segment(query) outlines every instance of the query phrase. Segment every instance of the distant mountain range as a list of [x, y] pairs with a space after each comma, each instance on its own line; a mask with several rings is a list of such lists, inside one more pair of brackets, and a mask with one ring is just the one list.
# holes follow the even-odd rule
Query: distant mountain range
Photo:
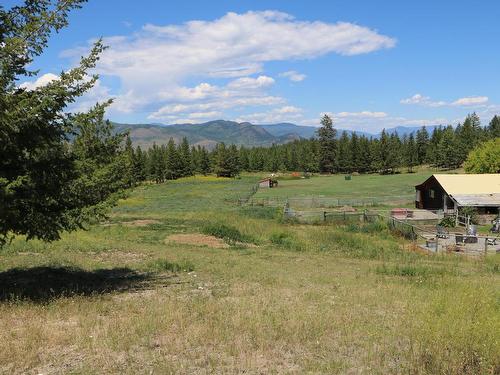
[[[316, 136], [317, 127], [303, 126], [290, 123], [284, 123], [260, 125], [256, 125], [246, 122], [239, 123], [233, 121], [217, 120], [199, 124], [176, 124], [172, 125], [154, 124], [130, 124], [114, 123], [117, 132], [129, 131], [133, 143], [144, 148], [149, 148], [155, 143], [159, 145], [166, 144], [172, 137], [177, 144], [186, 136], [190, 144], [203, 146], [211, 150], [219, 141], [228, 144], [242, 145], [250, 147], [255, 146], [269, 146], [273, 144], [281, 144], [300, 139], [307, 139]], [[397, 133], [401, 136], [416, 132], [420, 127], [398, 127], [385, 130], [390, 133]], [[380, 135], [356, 131], [357, 134], [375, 138]], [[431, 131], [435, 126], [430, 126], [427, 130]], [[340, 135], [344, 129], [337, 129]], [[354, 132], [346, 129], [349, 134]]]

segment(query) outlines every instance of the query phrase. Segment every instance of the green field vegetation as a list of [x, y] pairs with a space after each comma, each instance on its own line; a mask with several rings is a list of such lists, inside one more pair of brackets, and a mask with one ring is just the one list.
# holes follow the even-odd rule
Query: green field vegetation
[[[391, 235], [382, 223], [343, 226], [295, 225], [282, 223], [279, 210], [268, 207], [239, 207], [233, 202], [249, 192], [257, 177], [244, 175], [241, 179], [217, 179], [213, 177], [192, 177], [157, 185], [139, 186], [114, 210], [108, 222], [63, 236], [63, 240], [50, 244], [18, 238], [0, 252], [0, 373], [246, 373], [487, 374], [500, 373], [500, 327], [499, 254], [485, 259], [466, 259], [450, 255], [428, 256], [411, 250], [411, 244]], [[343, 181], [343, 176], [321, 177], [298, 181], [283, 181], [282, 188], [267, 191], [271, 194], [287, 190], [287, 183], [308, 186], [307, 194], [361, 196], [370, 192], [379, 196], [409, 194], [409, 188], [429, 174], [383, 176], [354, 176], [352, 181]], [[192, 243], [172, 240], [182, 235]]]
[[307, 179], [303, 178], [292, 179], [288, 178], [279, 179], [278, 187], [270, 189], [259, 189], [254, 198], [278, 197], [330, 197], [342, 199], [358, 199], [380, 201], [385, 202], [389, 199], [396, 201], [408, 201], [413, 202], [415, 194], [415, 185], [419, 184], [432, 175], [431, 171], [420, 171], [416, 173], [395, 174], [391, 175], [368, 174], [351, 176], [351, 180], [345, 180], [345, 175], [315, 176]]

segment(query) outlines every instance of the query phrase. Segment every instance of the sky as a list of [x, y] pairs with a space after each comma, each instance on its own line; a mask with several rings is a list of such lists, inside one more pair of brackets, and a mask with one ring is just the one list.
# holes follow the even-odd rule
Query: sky
[[[95, 72], [101, 76], [95, 87], [75, 104], [71, 110], [85, 110], [97, 101], [115, 98], [107, 114], [112, 121], [128, 123], [199, 123], [219, 119], [262, 124], [289, 122], [302, 125], [317, 126], [323, 113], [331, 115], [337, 128], [375, 132], [385, 127], [458, 124], [468, 113], [477, 112], [485, 126], [494, 114], [500, 113], [500, 29], [498, 25], [500, 2], [496, 0], [471, 1], [453, 0], [386, 1], [286, 0], [210, 0], [163, 1], [159, 0], [89, 0], [82, 9], [71, 12], [69, 26], [51, 38], [47, 49], [31, 66], [40, 70], [38, 77], [22, 79], [20, 85], [29, 89], [42, 85], [76, 64], [99, 36], [109, 48], [102, 55]], [[20, 1], [2, 0], [4, 8], [19, 5]]]

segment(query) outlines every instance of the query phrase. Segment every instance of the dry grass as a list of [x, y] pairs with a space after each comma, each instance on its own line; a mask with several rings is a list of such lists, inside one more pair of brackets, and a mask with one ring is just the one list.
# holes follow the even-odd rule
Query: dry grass
[[[403, 243], [379, 227], [351, 233], [345, 228], [281, 224], [276, 220], [224, 204], [224, 199], [246, 187], [251, 181], [190, 181], [139, 188], [130, 199], [145, 202], [142, 206], [122, 202], [110, 221], [156, 220], [160, 222], [143, 227], [95, 226], [92, 230], [68, 235], [60, 242], [50, 245], [17, 241], [0, 254], [1, 276], [17, 268], [30, 271], [37, 267], [76, 269], [80, 279], [67, 271], [57, 285], [74, 285], [62, 293], [48, 292], [48, 298], [19, 300], [4, 297], [0, 307], [0, 372], [9, 374], [36, 373], [156, 373], [196, 374], [217, 373], [433, 374], [492, 374], [500, 372], [500, 305], [498, 256], [485, 260], [460, 259], [452, 255], [426, 256], [401, 250]], [[226, 223], [258, 242], [258, 247], [231, 246], [227, 248], [202, 247], [181, 240], [165, 242], [165, 238], [184, 239], [211, 224]], [[126, 269], [138, 278], [126, 278], [114, 273], [116, 288], [98, 289], [110, 275], [103, 270]], [[0, 287], [6, 290], [21, 279], [16, 272]], [[40, 294], [46, 282], [31, 289]], [[90, 290], [80, 293], [83, 283]]]

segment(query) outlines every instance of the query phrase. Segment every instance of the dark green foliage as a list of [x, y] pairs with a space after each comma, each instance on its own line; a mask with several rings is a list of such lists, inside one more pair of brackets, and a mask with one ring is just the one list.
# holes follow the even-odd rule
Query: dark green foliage
[[250, 236], [242, 234], [237, 228], [223, 224], [212, 224], [205, 226], [202, 230], [204, 234], [211, 235], [215, 237], [220, 238], [230, 243], [234, 243], [238, 242], [245, 243], [253, 243], [255, 242]]
[[286, 249], [298, 251], [302, 250], [302, 248], [293, 234], [288, 232], [275, 232], [277, 233], [272, 233], [269, 239], [271, 243]]
[[455, 227], [456, 221], [455, 223], [455, 218], [450, 216], [447, 216], [440, 221], [439, 225], [443, 227], [451, 228]]
[[478, 220], [479, 218], [477, 209], [474, 207], [460, 207], [459, 210], [459, 214], [465, 216], [469, 216], [470, 218], [470, 223], [473, 224], [477, 225], [478, 224]]
[[331, 119], [328, 115], [324, 115], [321, 120], [321, 126], [318, 130], [319, 146], [319, 168], [320, 172], [325, 173], [334, 173], [336, 168], [337, 157], [336, 136], [336, 131], [333, 126], [333, 123]]
[[480, 145], [470, 152], [464, 164], [464, 168], [467, 173], [500, 173], [500, 137], [497, 137]]
[[36, 73], [28, 70], [29, 64], [42, 53], [52, 32], [67, 26], [68, 11], [80, 7], [83, 1], [68, 0], [64, 1], [28, 1], [23, 5], [7, 11], [0, 9], [0, 212], [0, 245], [6, 241], [9, 235], [24, 234], [28, 239], [37, 238], [49, 241], [59, 238], [60, 232], [80, 228], [88, 221], [101, 217], [114, 195], [130, 182], [124, 182], [126, 165], [119, 143], [124, 139], [121, 135], [111, 136], [109, 123], [103, 122], [102, 116], [107, 103], [94, 107], [89, 113], [71, 114], [65, 112], [68, 106], [93, 86], [98, 77], [89, 75], [104, 48], [100, 41], [96, 42], [88, 56], [82, 58], [76, 67], [60, 74], [60, 78], [33, 90], [18, 87], [18, 79], [32, 76]]
[[[467, 156], [467, 148], [464, 144], [470, 133], [475, 141], [481, 144], [496, 130], [498, 118], [492, 120], [487, 130], [480, 127], [477, 117], [473, 114], [467, 117], [463, 126], [459, 124], [455, 129], [451, 127], [435, 127], [430, 138], [425, 126], [413, 134], [400, 138], [396, 133], [390, 134], [383, 130], [380, 138], [374, 139], [352, 133], [343, 132], [338, 140], [330, 137], [336, 133], [329, 118], [322, 118], [327, 127], [320, 128], [319, 132], [323, 134], [323, 139], [296, 140], [292, 142], [268, 147], [242, 147], [238, 149], [235, 145], [227, 146], [223, 143], [218, 144], [212, 152], [200, 146], [190, 147], [185, 137], [179, 146], [171, 138], [166, 146], [159, 147], [154, 144], [146, 154], [138, 150], [133, 153], [135, 171], [130, 181], [142, 181], [146, 179], [159, 183], [196, 173], [205, 175], [211, 173], [221, 177], [236, 177], [241, 171], [254, 172], [301, 172], [305, 175], [325, 171], [326, 159], [330, 160], [335, 156], [327, 172], [360, 173], [369, 173], [378, 172], [384, 174], [397, 173], [399, 168], [405, 167], [411, 173], [416, 166], [428, 163], [437, 168], [452, 169], [460, 167]], [[126, 147], [126, 155], [130, 154], [129, 147]], [[144, 170], [139, 173], [140, 165]]]
[[488, 136], [491, 138], [496, 138], [500, 137], [500, 116], [495, 115], [490, 122], [488, 128], [487, 127]]

